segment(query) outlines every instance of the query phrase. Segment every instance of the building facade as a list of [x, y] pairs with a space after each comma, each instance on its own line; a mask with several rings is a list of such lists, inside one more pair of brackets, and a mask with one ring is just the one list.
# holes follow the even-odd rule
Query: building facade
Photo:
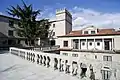
[[48, 35], [49, 41], [49, 45], [53, 46], [56, 45], [60, 45], [60, 43], [57, 36], [65, 35], [71, 32], [72, 30], [72, 16], [68, 10], [64, 9], [59, 9], [57, 10], [56, 11], [56, 17], [54, 21], [50, 21], [51, 23], [51, 25], [49, 29], [49, 34]]
[[102, 51], [107, 50], [120, 50], [119, 41], [120, 37], [120, 33], [119, 31], [115, 31], [115, 29], [99, 29], [93, 26], [91, 26], [87, 27], [82, 29], [83, 30], [71, 31], [69, 34], [61, 36], [58, 36], [60, 41], [61, 41], [61, 43], [60, 47], [63, 48], [73, 49], [86, 50], [104, 50]]
[[69, 57], [70, 60], [74, 58], [74, 59], [79, 67], [80, 64], [84, 64], [86, 69], [87, 69], [87, 73], [89, 73], [90, 68], [90, 65], [92, 65], [95, 78], [95, 79], [100, 80], [118, 80], [120, 79], [119, 75], [120, 71], [119, 67], [120, 59], [119, 61], [120, 53], [120, 41], [119, 43], [120, 37], [120, 32], [114, 29], [100, 29], [96, 27], [92, 26], [88, 26], [80, 30], [72, 31], [66, 35], [58, 36], [58, 39], [60, 43], [60, 55]]
[[24, 38], [19, 37], [13, 27], [16, 27], [20, 24], [18, 19], [13, 18], [1, 15], [0, 16], [0, 47], [2, 48], [12, 46], [18, 46], [16, 45], [20, 46], [21, 44], [24, 45], [25, 44], [24, 41], [25, 43]]

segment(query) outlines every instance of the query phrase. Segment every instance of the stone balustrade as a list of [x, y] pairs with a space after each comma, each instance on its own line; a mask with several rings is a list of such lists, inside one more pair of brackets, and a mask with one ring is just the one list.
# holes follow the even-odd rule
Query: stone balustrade
[[11, 47], [10, 49], [10, 53], [20, 57], [27, 60], [37, 64], [39, 64], [49, 68], [53, 68], [55, 70], [59, 70], [60, 72], [64, 72], [64, 73], [72, 75], [77, 75], [77, 73], [79, 77], [80, 73], [79, 71], [78, 73], [78, 68], [79, 66], [77, 62], [78, 62], [77, 59], [74, 58], [70, 59], [68, 58], [70, 57], [62, 56], [61, 56], [57, 54], [46, 53], [34, 51], [32, 50], [19, 49], [17, 48]]
[[[79, 77], [80, 78], [86, 77], [90, 79], [91, 77], [92, 79], [90, 80], [95, 80], [96, 77], [99, 80], [103, 79], [102, 78], [101, 70], [105, 64], [106, 65], [109, 67], [111, 67], [112, 64], [107, 62], [103, 62], [105, 61], [101, 62], [101, 61], [96, 62], [93, 60], [94, 61], [87, 59], [83, 59], [79, 57], [71, 57], [55, 54], [50, 53], [46, 53], [38, 51], [30, 50], [22, 49], [11, 47], [10, 49], [10, 53], [20, 57], [23, 59], [27, 60], [40, 65], [43, 66], [48, 67], [46, 68], [51, 68], [55, 70], [59, 70], [59, 71], [70, 75]], [[94, 66], [94, 70], [93, 68]], [[108, 65], [109, 64], [111, 65]]]

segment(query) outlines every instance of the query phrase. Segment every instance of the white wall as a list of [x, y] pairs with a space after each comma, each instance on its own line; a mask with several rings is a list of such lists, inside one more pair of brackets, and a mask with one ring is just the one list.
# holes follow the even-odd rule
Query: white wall
[[66, 22], [64, 21], [59, 21], [57, 22], [56, 23], [56, 29], [55, 27], [56, 36], [66, 35], [64, 34], [66, 34], [65, 25]]
[[[99, 50], [103, 50], [103, 47], [102, 46], [104, 45], [101, 40], [96, 40], [95, 43], [95, 48]], [[97, 43], [101, 43], [100, 44], [98, 47]]]
[[[85, 41], [81, 41], [81, 45], [81, 49], [86, 50], [87, 48], [87, 42]], [[84, 43], [86, 45], [82, 45]]]
[[[82, 63], [86, 64], [88, 69], [87, 70], [87, 77], [89, 73], [89, 68], [90, 64], [92, 64], [95, 74], [96, 79], [101, 80], [102, 80], [101, 70], [108, 70], [112, 72], [112, 74], [110, 78], [112, 78], [109, 80], [119, 80], [120, 78], [119, 74], [120, 72], [120, 64], [119, 66], [120, 62], [120, 57], [119, 59], [120, 55], [120, 54], [116, 54], [112, 53], [114, 54], [110, 53], [97, 53], [85, 52], [81, 52], [67, 51], [61, 51], [60, 54], [63, 55], [63, 53], [68, 53], [69, 55], [67, 56], [71, 58], [68, 59], [73, 59], [77, 61], [78, 61], [78, 66], [81, 62]], [[103, 61], [103, 56], [112, 56], [112, 61]], [[116, 69], [117, 70], [116, 75], [117, 75], [115, 79], [114, 74], [114, 70]], [[73, 57], [72, 55], [74, 54], [78, 54], [78, 57]], [[104, 67], [108, 67], [109, 69], [104, 68]], [[68, 57], [65, 55], [64, 55], [64, 56]], [[97, 56], [97, 58], [94, 57]]]
[[[94, 50], [95, 46], [94, 44], [94, 40], [88, 40], [87, 42], [88, 50]], [[92, 43], [92, 45], [89, 44]]]
[[[81, 45], [81, 49], [87, 49], [88, 48], [90, 50], [94, 48], [94, 49], [97, 49], [97, 50], [104, 50], [104, 45], [105, 45], [104, 42], [102, 41], [102, 39], [108, 39], [111, 38], [111, 39], [114, 39], [114, 41], [110, 42], [110, 50], [112, 50], [113, 48], [117, 50], [120, 50], [120, 46], [119, 45], [120, 45], [119, 39], [120, 40], [120, 35], [115, 36], [113, 35], [114, 36], [60, 37], [58, 38], [59, 39], [61, 40], [60, 47], [62, 48], [63, 47], [63, 43], [62, 43], [64, 40], [73, 40], [73, 39], [79, 39], [80, 40], [80, 39], [84, 39], [84, 40], [81, 40], [81, 43], [79, 43], [79, 47]], [[91, 42], [91, 41], [89, 41], [89, 40], [91, 40], [91, 39], [97, 39], [95, 40], [95, 44], [93, 40], [92, 43], [93, 45], [92, 46], [89, 46], [89, 42]], [[71, 46], [67, 48], [72, 48], [73, 47], [73, 43], [70, 43], [71, 44]], [[87, 44], [85, 39], [87, 39], [88, 40], [88, 43]], [[99, 42], [100, 43], [100, 45], [97, 45], [97, 42]], [[85, 44], [84, 46], [82, 44], [83, 41]], [[112, 42], [114, 42], [112, 43]], [[114, 47], [112, 48], [112, 47]], [[101, 40], [100, 40], [101, 39]], [[87, 45], [88, 44], [88, 45]]]
[[120, 36], [115, 36], [114, 41], [115, 45], [114, 43], [114, 49], [116, 50], [120, 50]]

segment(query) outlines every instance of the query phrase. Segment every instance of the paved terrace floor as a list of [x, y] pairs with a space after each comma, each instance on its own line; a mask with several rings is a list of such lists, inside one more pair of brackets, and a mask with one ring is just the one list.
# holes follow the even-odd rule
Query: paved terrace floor
[[80, 79], [74, 76], [72, 76], [68, 74], [62, 73], [64, 72], [54, 71], [53, 69], [44, 67], [44, 66], [39, 65], [28, 61], [20, 58], [20, 57], [13, 55], [9, 53], [5, 53], [4, 51], [4, 54], [0, 54], [0, 80], [80, 80]]

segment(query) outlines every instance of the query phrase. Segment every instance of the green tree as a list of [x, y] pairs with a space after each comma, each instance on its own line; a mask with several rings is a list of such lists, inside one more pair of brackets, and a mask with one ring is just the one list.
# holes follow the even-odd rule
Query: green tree
[[[18, 4], [16, 7], [12, 6], [9, 8], [8, 9], [7, 13], [13, 16], [13, 17], [17, 17], [19, 20], [19, 24], [21, 24], [17, 27], [14, 27], [17, 33], [20, 37], [22, 37], [26, 38], [30, 46], [32, 45], [32, 43], [32, 42], [35, 42], [36, 39], [39, 38], [44, 38], [48, 37], [45, 35], [48, 34], [49, 25], [50, 25], [49, 21], [48, 19], [44, 19], [37, 21], [36, 20], [36, 19], [38, 15], [39, 13], [40, 15], [40, 10], [36, 10], [34, 11], [32, 6], [31, 4], [27, 6], [24, 2], [25, 1], [21, 1], [23, 2], [23, 6], [21, 8]], [[33, 43], [33, 46], [35, 44]]]

